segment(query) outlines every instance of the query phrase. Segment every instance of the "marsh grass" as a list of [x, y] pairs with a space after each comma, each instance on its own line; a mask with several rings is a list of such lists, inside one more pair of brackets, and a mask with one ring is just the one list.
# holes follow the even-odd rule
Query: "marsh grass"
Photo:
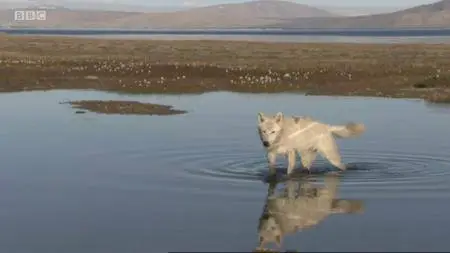
[[74, 108], [79, 110], [74, 111], [76, 114], [85, 113], [79, 109], [87, 110], [88, 111], [103, 114], [124, 114], [131, 115], [129, 114], [138, 115], [160, 115], [158, 116], [180, 114], [186, 113], [186, 111], [174, 109], [172, 106], [138, 102], [136, 101], [124, 101], [104, 100], [106, 101], [98, 100], [81, 100], [79, 101], [74, 101], [64, 102], [60, 104], [70, 104]]
[[450, 49], [447, 45], [393, 44], [343, 44], [321, 43], [276, 43], [225, 41], [189, 41], [119, 40], [58, 37], [0, 36], [0, 92], [47, 89], [94, 89], [130, 93], [197, 93], [222, 90], [255, 93], [288, 92], [304, 92], [310, 94], [361, 96], [411, 97], [432, 98], [436, 93], [449, 97]]

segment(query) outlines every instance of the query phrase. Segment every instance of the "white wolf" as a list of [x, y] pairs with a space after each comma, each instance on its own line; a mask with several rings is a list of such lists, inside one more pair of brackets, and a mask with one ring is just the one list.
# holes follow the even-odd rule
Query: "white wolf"
[[266, 116], [262, 113], [258, 113], [258, 132], [263, 145], [266, 149], [269, 166], [271, 173], [275, 172], [275, 164], [277, 155], [281, 154], [288, 156], [288, 166], [287, 173], [289, 174], [293, 171], [296, 161], [296, 153], [299, 153], [303, 167], [309, 170], [318, 153], [329, 161], [333, 165], [341, 170], [345, 170], [346, 166], [341, 161], [341, 157], [334, 137], [346, 138], [359, 136], [366, 130], [363, 124], [350, 123], [340, 126], [335, 126], [322, 123], [315, 120], [309, 117], [285, 117], [280, 111], [274, 116]]
[[263, 211], [258, 224], [259, 249], [263, 248], [266, 243], [274, 242], [281, 248], [281, 242], [283, 237], [289, 234], [293, 234], [299, 231], [313, 227], [322, 221], [331, 214], [342, 213], [362, 213], [364, 210], [364, 203], [360, 200], [353, 200], [337, 199], [339, 179], [337, 176], [326, 176], [323, 187], [316, 186], [309, 182], [307, 178], [293, 179], [288, 179], [283, 193], [278, 195], [275, 192], [276, 183], [269, 185], [267, 196]]

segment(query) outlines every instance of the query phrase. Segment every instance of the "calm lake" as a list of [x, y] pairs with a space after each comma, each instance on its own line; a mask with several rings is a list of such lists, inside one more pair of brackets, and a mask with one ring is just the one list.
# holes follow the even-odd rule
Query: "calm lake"
[[138, 39], [161, 40], [224, 40], [278, 42], [309, 43], [410, 43], [446, 44], [450, 42], [450, 29], [436, 29], [428, 28], [406, 29], [183, 29], [179, 30], [167, 29], [75, 29], [39, 28], [0, 28], [0, 33], [2, 32], [13, 35], [68, 36], [107, 39]]
[[[15, 253], [101, 253], [192, 251], [251, 251], [258, 245], [258, 225], [266, 202], [269, 186], [264, 179], [268, 169], [256, 131], [257, 111], [271, 113], [282, 111], [287, 114], [308, 115], [331, 124], [339, 124], [354, 121], [366, 123], [367, 132], [358, 139], [338, 140], [344, 161], [351, 168], [333, 182], [338, 189], [336, 198], [361, 201], [365, 212], [357, 214], [331, 214], [305, 229], [286, 235], [282, 241], [284, 249], [304, 251], [449, 251], [450, 217], [448, 213], [450, 209], [450, 108], [430, 106], [419, 100], [402, 100], [367, 98], [318, 97], [290, 94], [252, 95], [221, 92], [198, 95], [168, 96], [150, 95], [130, 96], [88, 91], [52, 91], [0, 94], [0, 119], [0, 252]], [[189, 110], [188, 114], [162, 117], [99, 115], [93, 113], [75, 114], [73, 109], [58, 102], [79, 99], [131, 99], [173, 105], [177, 108]], [[269, 199], [281, 199], [285, 187], [291, 183], [327, 187], [324, 173], [314, 173], [310, 176], [281, 183], [276, 186], [278, 195]], [[297, 211], [281, 217], [289, 222], [304, 218], [311, 221], [319, 210], [311, 208], [305, 212]], [[331, 169], [329, 164], [321, 158], [314, 163], [313, 170]], [[279, 168], [286, 166], [285, 159], [279, 158]], [[295, 201], [303, 201], [308, 197], [300, 194]], [[279, 215], [291, 212], [281, 208]]]
[[401, 36], [397, 37], [393, 36], [354, 36], [322, 35], [318, 36], [314, 35], [292, 35], [288, 36], [284, 35], [279, 36], [271, 35], [161, 35], [156, 35], [72, 35], [70, 36], [104, 39], [110, 39], [153, 40], [210, 40], [233, 41], [244, 41], [267, 42], [307, 43], [359, 43], [380, 44], [414, 43], [437, 44], [446, 44], [450, 43], [450, 36], [436, 36], [432, 37], [424, 36]]

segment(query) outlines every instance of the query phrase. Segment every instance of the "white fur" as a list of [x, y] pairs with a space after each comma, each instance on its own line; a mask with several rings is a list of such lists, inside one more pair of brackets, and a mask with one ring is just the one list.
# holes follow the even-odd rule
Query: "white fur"
[[345, 165], [341, 162], [341, 158], [338, 147], [335, 141], [335, 137], [344, 138], [354, 137], [358, 136], [365, 131], [365, 126], [361, 124], [350, 123], [342, 126], [335, 126], [329, 125], [316, 121], [309, 117], [285, 117], [280, 111], [274, 116], [266, 116], [262, 113], [258, 113], [258, 129], [260, 138], [263, 143], [266, 142], [270, 144], [266, 149], [270, 170], [274, 173], [274, 167], [277, 155], [284, 155], [288, 157], [289, 164], [288, 167], [288, 175], [292, 172], [295, 166], [296, 160], [296, 152], [300, 155], [303, 167], [309, 170], [318, 153], [328, 160], [333, 165], [341, 170], [346, 170]]

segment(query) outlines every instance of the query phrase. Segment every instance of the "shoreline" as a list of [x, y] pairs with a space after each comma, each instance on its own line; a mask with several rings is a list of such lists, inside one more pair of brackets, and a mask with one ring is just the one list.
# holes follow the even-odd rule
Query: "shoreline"
[[176, 40], [172, 41], [87, 38], [40, 36], [20, 36], [0, 35], [0, 92], [63, 89], [92, 89], [124, 93], [171, 94], [188, 94], [215, 91], [225, 91], [255, 93], [297, 92], [312, 95], [364, 96], [402, 98], [420, 98], [432, 102], [450, 102], [450, 46], [434, 44], [366, 44], [265, 42], [202, 40]]

